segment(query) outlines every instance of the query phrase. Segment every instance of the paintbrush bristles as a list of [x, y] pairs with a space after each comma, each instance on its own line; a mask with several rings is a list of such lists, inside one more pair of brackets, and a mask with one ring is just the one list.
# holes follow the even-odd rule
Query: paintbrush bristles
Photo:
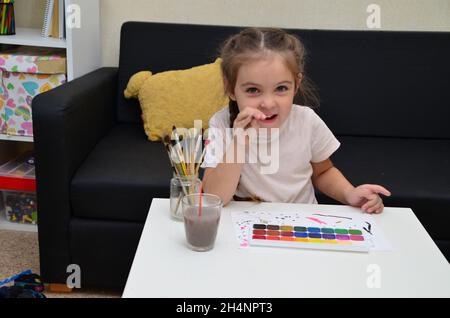
[[[203, 151], [201, 149], [203, 138], [203, 129], [198, 130], [194, 128], [190, 129], [183, 135], [178, 134], [178, 131], [174, 125], [171, 135], [172, 136], [166, 135], [162, 138], [171, 163], [174, 173], [179, 179], [186, 178], [198, 180], [199, 169], [205, 155], [206, 146], [208, 145], [209, 141], [205, 139]], [[200, 183], [200, 189], [196, 189], [197, 182], [189, 182], [189, 186], [185, 184], [184, 180], [180, 180], [180, 184], [185, 195], [195, 193], [201, 191], [201, 180]]]
[[184, 135], [178, 133], [177, 129], [174, 125], [170, 136], [166, 135], [162, 138], [171, 163], [177, 176], [181, 177], [194, 176], [198, 176], [199, 168], [204, 156], [204, 152], [201, 151], [201, 146], [203, 137], [202, 130], [198, 130], [194, 128], [188, 129]]

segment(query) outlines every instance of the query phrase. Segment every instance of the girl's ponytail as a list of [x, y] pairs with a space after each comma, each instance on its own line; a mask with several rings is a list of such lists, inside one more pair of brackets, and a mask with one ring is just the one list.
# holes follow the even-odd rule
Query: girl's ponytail
[[234, 122], [236, 118], [239, 113], [239, 110], [237, 102], [231, 99], [230, 98], [229, 105], [230, 123], [230, 128], [233, 128], [234, 124]]
[[320, 108], [320, 100], [317, 87], [307, 76], [303, 76], [299, 89], [293, 101], [297, 104], [307, 106], [313, 108]]

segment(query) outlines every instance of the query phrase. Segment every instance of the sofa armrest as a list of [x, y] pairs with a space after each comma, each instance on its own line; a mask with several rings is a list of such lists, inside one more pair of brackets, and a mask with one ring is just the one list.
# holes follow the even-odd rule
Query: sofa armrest
[[115, 122], [115, 109], [117, 93], [117, 68], [101, 68], [80, 78], [65, 84], [35, 97], [32, 104], [34, 139], [34, 150], [36, 162], [36, 170], [39, 240], [41, 265], [41, 274], [44, 280], [49, 283], [65, 283], [67, 275], [66, 268], [70, 264], [69, 237], [69, 223], [71, 215], [70, 196], [70, 183], [74, 174], [101, 138], [108, 132]]

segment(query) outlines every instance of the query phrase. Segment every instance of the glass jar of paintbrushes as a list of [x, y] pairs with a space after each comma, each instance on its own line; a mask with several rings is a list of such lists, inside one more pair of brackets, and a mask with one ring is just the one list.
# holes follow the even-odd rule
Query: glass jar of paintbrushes
[[182, 206], [181, 204], [182, 198], [186, 195], [195, 194], [199, 193], [201, 180], [195, 175], [189, 176], [176, 176], [175, 174], [170, 183], [170, 205], [171, 217], [177, 220], [183, 220]]
[[184, 196], [201, 192], [201, 181], [199, 178], [199, 169], [205, 154], [205, 147], [206, 143], [203, 143], [203, 139], [202, 130], [193, 128], [189, 129], [183, 129], [182, 133], [178, 133], [177, 127], [173, 127], [171, 136], [165, 135], [163, 139], [164, 145], [168, 154], [173, 171], [173, 177], [170, 183], [170, 212], [173, 219], [178, 220], [183, 220], [182, 206], [181, 201]]

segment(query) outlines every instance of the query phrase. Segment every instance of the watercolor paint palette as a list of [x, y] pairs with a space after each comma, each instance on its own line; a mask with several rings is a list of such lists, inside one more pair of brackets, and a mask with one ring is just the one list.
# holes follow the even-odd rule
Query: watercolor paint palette
[[325, 250], [347, 251], [358, 252], [369, 252], [369, 245], [361, 229], [352, 228], [316, 227], [305, 226], [299, 225], [290, 225], [258, 224], [254, 223], [250, 228], [249, 244], [251, 246], [287, 247], [292, 248], [314, 249]]

